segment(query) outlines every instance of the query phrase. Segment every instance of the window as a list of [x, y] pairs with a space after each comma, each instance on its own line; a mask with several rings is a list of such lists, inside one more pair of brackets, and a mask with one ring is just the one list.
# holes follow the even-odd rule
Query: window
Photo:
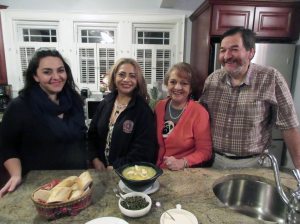
[[23, 37], [23, 41], [26, 42], [57, 42], [56, 30], [54, 29], [45, 29], [27, 28], [22, 28]]
[[91, 29], [90, 29], [81, 29], [81, 43], [100, 43], [105, 44], [110, 43], [114, 43], [114, 31], [112, 30]]
[[135, 58], [142, 67], [149, 89], [157, 83], [162, 81], [171, 64], [183, 60], [184, 33], [185, 15], [167, 15], [137, 14], [133, 16], [129, 14], [86, 14], [70, 13], [23, 11], [14, 11], [6, 10], [1, 12], [1, 16], [4, 20], [4, 33], [6, 61], [8, 77], [8, 83], [13, 84], [14, 97], [24, 84], [22, 75], [26, 69], [32, 56], [37, 49], [43, 47], [57, 49], [67, 61], [71, 68], [75, 83], [79, 89], [84, 88], [89, 88], [91, 92], [96, 92], [100, 91], [100, 85], [105, 74], [107, 74], [117, 59], [124, 57]]
[[[58, 41], [57, 34], [57, 23], [44, 22], [36, 21], [35, 22], [31, 21], [17, 21], [18, 40], [18, 44], [20, 64], [21, 65], [20, 69], [20, 73], [23, 75], [28, 66], [29, 61], [37, 49], [44, 47], [48, 48], [57, 49], [58, 47], [57, 39]], [[22, 76], [20, 80], [22, 87], [24, 84], [24, 77]]]
[[116, 52], [115, 37], [116, 39], [116, 28], [113, 26], [106, 26], [106, 24], [99, 24], [97, 27], [97, 24], [77, 24], [78, 36], [78, 43], [79, 77], [79, 84], [80, 88], [86, 87], [93, 91], [100, 91], [100, 84], [102, 81], [104, 76], [109, 70], [115, 62]]
[[139, 31], [138, 30], [137, 35], [138, 44], [156, 44], [165, 45], [169, 45], [170, 41], [170, 34], [169, 32], [165, 32], [145, 31]]
[[163, 81], [165, 75], [172, 63], [172, 50], [171, 48], [172, 44], [173, 26], [166, 26], [165, 30], [160, 27], [153, 27], [153, 25], [149, 24], [147, 26], [143, 25], [135, 24], [135, 37], [136, 57], [139, 64], [140, 64], [147, 83], [150, 87], [154, 85], [158, 82]]

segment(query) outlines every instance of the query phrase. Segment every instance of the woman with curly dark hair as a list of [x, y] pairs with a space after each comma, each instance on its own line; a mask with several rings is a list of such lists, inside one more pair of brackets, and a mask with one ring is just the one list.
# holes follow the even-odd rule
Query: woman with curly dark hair
[[82, 169], [87, 168], [87, 158], [85, 146], [85, 141], [86, 129], [83, 108], [83, 103], [79, 95], [76, 90], [70, 67], [57, 50], [49, 49], [39, 49], [35, 53], [30, 61], [27, 69], [25, 73], [25, 87], [19, 92], [19, 96], [12, 101], [5, 112], [2, 120], [0, 136], [0, 156], [4, 165], [11, 177], [6, 184], [0, 191], [0, 197], [6, 193], [13, 191], [21, 182], [22, 176], [31, 170], [68, 169]]

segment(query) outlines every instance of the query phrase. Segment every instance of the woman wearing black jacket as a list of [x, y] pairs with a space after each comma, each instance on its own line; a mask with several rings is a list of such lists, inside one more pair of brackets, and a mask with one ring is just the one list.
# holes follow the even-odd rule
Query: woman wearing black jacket
[[99, 170], [104, 170], [107, 168], [117, 168], [127, 163], [141, 161], [145, 161], [155, 163], [157, 156], [157, 149], [154, 114], [148, 104], [149, 96], [146, 88], [146, 84], [139, 66], [135, 60], [128, 58], [122, 58], [116, 62], [111, 71], [109, 87], [112, 92], [101, 101], [93, 118], [88, 133], [88, 137], [90, 158], [95, 168]]

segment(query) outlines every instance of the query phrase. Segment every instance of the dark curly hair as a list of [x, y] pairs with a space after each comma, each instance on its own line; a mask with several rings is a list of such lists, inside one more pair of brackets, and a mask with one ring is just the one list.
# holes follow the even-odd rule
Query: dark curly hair
[[72, 92], [82, 101], [82, 100], [78, 92], [77, 93], [77, 88], [74, 81], [70, 67], [62, 56], [56, 49], [44, 48], [40, 48], [35, 52], [30, 61], [27, 68], [24, 73], [25, 81], [25, 83], [24, 88], [19, 91], [19, 94], [27, 94], [34, 85], [38, 85], [38, 83], [34, 80], [34, 76], [37, 75], [37, 70], [39, 66], [40, 62], [40, 60], [46, 57], [56, 57], [60, 59], [63, 63], [67, 75], [67, 79], [64, 88], [68, 89]]

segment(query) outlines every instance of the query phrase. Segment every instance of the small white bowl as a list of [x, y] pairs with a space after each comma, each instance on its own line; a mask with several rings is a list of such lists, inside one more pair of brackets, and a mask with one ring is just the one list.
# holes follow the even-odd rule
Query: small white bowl
[[140, 196], [144, 198], [145, 198], [146, 201], [149, 202], [148, 206], [142, 209], [138, 210], [131, 210], [124, 208], [121, 204], [122, 199], [120, 198], [118, 203], [120, 211], [125, 215], [129, 217], [140, 217], [146, 215], [150, 210], [152, 205], [152, 201], [150, 197], [146, 194], [141, 192], [131, 192], [124, 195], [123, 196], [124, 198], [136, 196]]

